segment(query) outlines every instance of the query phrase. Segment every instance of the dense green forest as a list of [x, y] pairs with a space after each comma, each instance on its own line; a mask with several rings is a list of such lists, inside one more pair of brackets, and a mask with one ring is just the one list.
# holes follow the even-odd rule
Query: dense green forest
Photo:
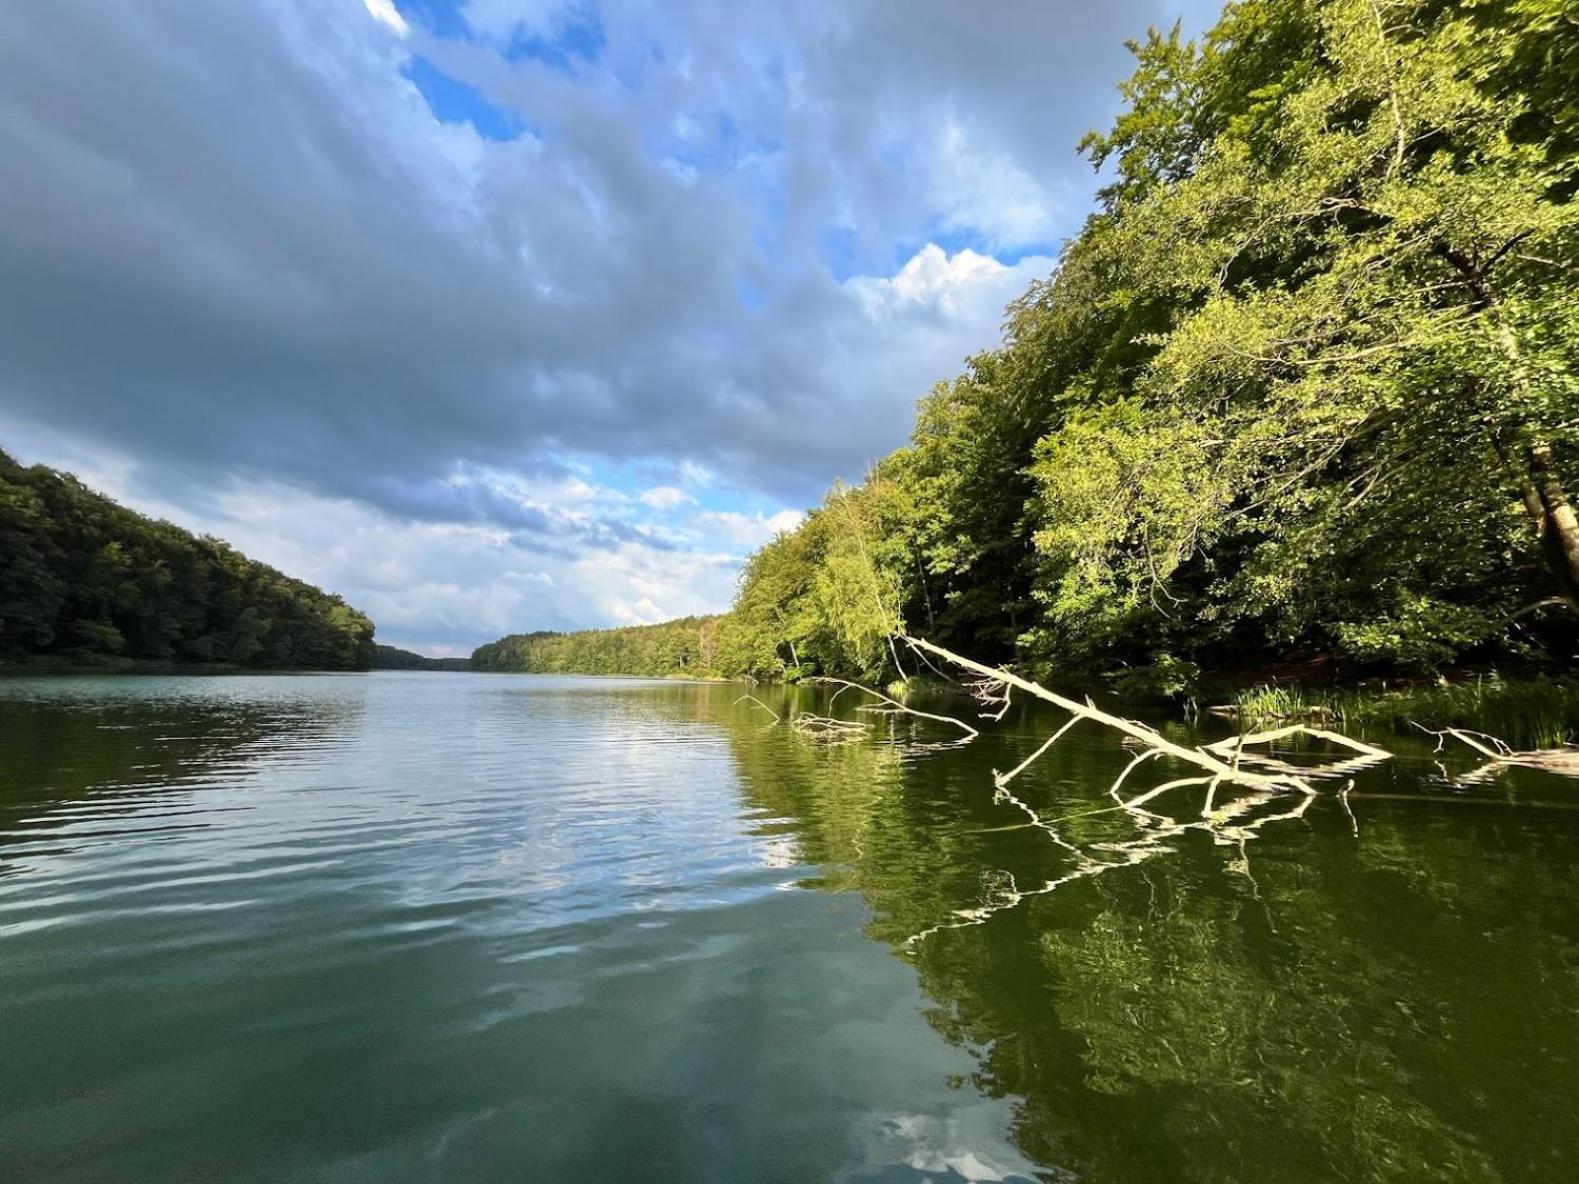
[[430, 657], [389, 645], [376, 644], [371, 667], [382, 670], [426, 670], [459, 671], [471, 669], [470, 658], [438, 658]]
[[363, 669], [373, 662], [373, 622], [338, 598], [247, 558], [217, 539], [197, 537], [171, 524], [137, 514], [92, 491], [72, 477], [41, 466], [24, 467], [0, 451], [0, 663], [26, 661], [65, 664], [167, 663], [231, 665], [250, 668]]
[[[817, 511], [749, 559], [732, 612], [716, 624], [704, 668], [769, 677], [816, 669], [886, 677], [899, 659], [887, 639], [899, 627], [983, 659], [1114, 676], [1161, 690], [1184, 688], [1203, 670], [1256, 669], [1297, 662], [1339, 673], [1438, 669], [1465, 661], [1571, 665], [1579, 604], [1579, 521], [1569, 494], [1579, 463], [1579, 22], [1569, 0], [1241, 0], [1198, 43], [1155, 31], [1132, 45], [1137, 62], [1118, 121], [1080, 146], [1107, 179], [1095, 210], [1049, 276], [1009, 307], [1004, 342], [923, 398], [910, 444], [880, 461], [858, 488], [836, 487]], [[600, 662], [625, 642], [600, 634]]]
[[472, 655], [471, 670], [500, 671], [706, 677], [716, 675], [722, 670], [715, 638], [723, 617], [708, 616], [684, 618], [656, 625], [563, 633], [545, 631], [511, 635], [478, 648]]

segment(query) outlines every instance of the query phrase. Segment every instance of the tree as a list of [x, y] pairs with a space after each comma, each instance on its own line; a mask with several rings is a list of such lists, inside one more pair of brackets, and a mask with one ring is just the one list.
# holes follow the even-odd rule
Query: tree
[[1431, 670], [1470, 658], [1568, 662], [1579, 633], [1579, 519], [1571, 500], [1579, 459], [1579, 30], [1569, 0], [1237, 0], [1198, 43], [1155, 30], [1138, 42], [1122, 114], [1083, 148], [1109, 174], [1097, 210], [1063, 252], [1057, 270], [1009, 306], [1004, 341], [922, 399], [911, 441], [749, 559], [732, 613], [718, 625], [720, 673], [900, 673], [884, 639], [895, 621], [966, 654], [1040, 668], [1072, 666], [1178, 690], [1196, 669], [1319, 657], [1359, 668]]
[[45, 656], [70, 661], [99, 661], [109, 658], [186, 662], [222, 662], [255, 667], [367, 668], [372, 658], [373, 623], [341, 600], [244, 557], [223, 544], [138, 515], [85, 488], [75, 479], [40, 466], [24, 468], [0, 452], [0, 545], [7, 560], [0, 567], [0, 661]]

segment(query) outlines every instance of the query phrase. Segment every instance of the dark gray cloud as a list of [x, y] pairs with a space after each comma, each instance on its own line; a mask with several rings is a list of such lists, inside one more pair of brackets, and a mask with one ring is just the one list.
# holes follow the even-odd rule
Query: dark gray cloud
[[[112, 442], [183, 482], [194, 468], [270, 476], [411, 513], [410, 491], [468, 464], [537, 472], [564, 453], [692, 459], [782, 496], [803, 497], [902, 439], [910, 402], [981, 340], [1023, 275], [871, 306], [833, 271], [888, 275], [927, 239], [951, 235], [988, 249], [1044, 247], [1077, 224], [1089, 179], [1071, 144], [1113, 107], [1112, 84], [1127, 68], [1119, 42], [1175, 7], [1132, 0], [1103, 4], [610, 5], [603, 13], [604, 58], [573, 73], [422, 31], [400, 40], [352, 0], [330, 3], [53, 0], [12, 10], [0, 35], [0, 146], [9, 174], [0, 196], [0, 398], [10, 413]], [[416, 51], [521, 114], [533, 134], [513, 143], [482, 142], [465, 126], [439, 126], [399, 68]]]
[[[996, 337], [1004, 304], [1052, 266], [1051, 254], [1083, 217], [1094, 180], [1072, 147], [1086, 128], [1108, 121], [1129, 62], [1120, 42], [1186, 7], [1197, 28], [1216, 5], [1204, 0], [968, 4], [913, 0], [812, 4], [471, 0], [471, 20], [396, 0], [410, 26], [401, 37], [357, 0], [52, 1], [11, 6], [0, 39], [0, 446], [77, 469], [114, 495], [235, 543], [370, 610], [390, 641], [458, 651], [510, 629], [611, 624], [723, 607], [741, 554], [784, 526], [836, 476], [852, 477], [905, 437], [914, 399]], [[526, 131], [507, 143], [440, 120], [409, 76], [418, 60], [493, 104], [489, 115]], [[546, 61], [505, 51], [515, 22], [546, 44], [596, 19], [599, 53]]]

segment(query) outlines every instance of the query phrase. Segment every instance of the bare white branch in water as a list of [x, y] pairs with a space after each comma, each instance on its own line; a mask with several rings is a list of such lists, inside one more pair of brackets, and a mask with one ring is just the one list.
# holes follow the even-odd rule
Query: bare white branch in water
[[[824, 677], [816, 681], [866, 693], [880, 700], [886, 705], [889, 712], [906, 714], [951, 725], [960, 729], [973, 739], [980, 734], [978, 730], [969, 724], [955, 717], [931, 713], [912, 708], [883, 693], [859, 684], [836, 678]], [[880, 712], [884, 709], [863, 707], [857, 710], [872, 712]]]
[[[911, 936], [902, 945], [909, 951], [937, 932], [979, 924], [1033, 896], [1048, 894], [1074, 881], [1135, 864], [1173, 849], [1168, 840], [1194, 829], [1209, 834], [1215, 844], [1235, 846], [1240, 855], [1229, 868], [1252, 878], [1245, 844], [1269, 824], [1302, 818], [1317, 796], [1306, 777], [1327, 776], [1390, 759], [1390, 752], [1335, 732], [1295, 725], [1192, 748], [1173, 742], [1149, 725], [1102, 711], [1088, 698], [1083, 704], [1007, 671], [970, 660], [925, 640], [904, 636], [901, 640], [923, 656], [930, 654], [976, 675], [971, 687], [979, 702], [999, 707], [997, 713], [983, 712], [983, 717], [1002, 718], [1015, 688], [1067, 711], [1071, 717], [1009, 773], [994, 773], [996, 802], [1013, 805], [1075, 861], [1070, 871], [1035, 888], [1020, 889], [1005, 871], [1008, 889], [977, 907], [956, 910], [952, 918]], [[1115, 807], [1132, 818], [1142, 833], [1133, 840], [1080, 847], [1062, 836], [1056, 825], [1009, 791], [1007, 785], [1043, 756], [1074, 725], [1085, 718], [1116, 731], [1140, 750], [1108, 789]], [[1251, 749], [1294, 735], [1307, 735], [1353, 751], [1354, 757], [1303, 768]], [[1166, 757], [1197, 767], [1199, 774], [1165, 781], [1128, 800], [1119, 792], [1131, 774], [1144, 762]], [[1167, 793], [1203, 785], [1203, 803], [1197, 816], [1181, 821], [1145, 807]], [[1299, 796], [1288, 809], [1254, 815], [1257, 808], [1292, 792]], [[1219, 790], [1229, 785], [1239, 792], [1219, 804]], [[1341, 800], [1357, 835], [1359, 829], [1346, 800], [1347, 787]]]
[[758, 708], [767, 712], [772, 716], [775, 724], [781, 722], [781, 717], [778, 713], [754, 696], [748, 694], [740, 697], [734, 701], [734, 705], [738, 705], [743, 702], [749, 702]]
[[1138, 741], [1147, 748], [1201, 768], [1209, 775], [1249, 788], [1273, 792], [1292, 790], [1312, 796], [1315, 792], [1302, 778], [1286, 772], [1260, 773], [1230, 763], [1217, 754], [1204, 748], [1187, 748], [1171, 741], [1148, 725], [1103, 711], [1088, 700], [1083, 704], [1014, 674], [963, 657], [925, 640], [906, 636], [902, 639], [912, 647], [937, 656], [982, 677], [999, 681], [1062, 708], [1073, 716], [1091, 719]]
[[1437, 739], [1436, 752], [1441, 753], [1447, 738], [1455, 738], [1488, 760], [1475, 776], [1478, 780], [1508, 765], [1530, 768], [1570, 777], [1579, 777], [1579, 746], [1569, 745], [1546, 749], [1516, 750], [1499, 738], [1485, 733], [1456, 728], [1430, 729], [1412, 721], [1414, 727]]

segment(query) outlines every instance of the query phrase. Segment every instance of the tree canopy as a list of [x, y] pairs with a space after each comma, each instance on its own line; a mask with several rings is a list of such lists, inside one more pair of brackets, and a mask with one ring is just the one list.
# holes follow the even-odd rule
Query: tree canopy
[[612, 674], [659, 677], [670, 676], [709, 676], [718, 671], [715, 638], [719, 617], [688, 617], [660, 624], [568, 633], [547, 631], [510, 635], [474, 650], [469, 669], [498, 672]]
[[425, 670], [460, 671], [470, 669], [470, 658], [444, 658], [430, 657], [390, 645], [376, 644], [371, 668], [382, 670]]
[[733, 611], [717, 624], [716, 671], [767, 676], [822, 671], [876, 676], [905, 671], [886, 639], [901, 625], [983, 659], [1144, 678], [1156, 689], [1179, 689], [1201, 668], [1246, 667], [1320, 656], [1352, 669], [1431, 670], [1472, 658], [1570, 662], [1579, 610], [1579, 521], [1569, 497], [1579, 453], [1579, 23], [1566, 0], [1237, 0], [1198, 42], [1156, 30], [1131, 45], [1137, 63], [1116, 122], [1081, 145], [1107, 179], [1096, 208], [1053, 272], [1009, 307], [1004, 341], [922, 399], [910, 443], [879, 462], [858, 488], [835, 487], [821, 507], [748, 560]]
[[218, 539], [195, 536], [181, 528], [137, 514], [88, 489], [71, 476], [40, 466], [24, 467], [0, 451], [0, 661], [35, 659], [91, 664], [131, 660], [271, 669], [364, 669], [373, 662], [373, 622], [339, 598], [250, 559]]
[[735, 612], [752, 638], [740, 661], [759, 673], [784, 660], [789, 643], [822, 665], [874, 670], [884, 659], [825, 590], [844, 583], [834, 555], [861, 538], [881, 586], [855, 599], [875, 630], [887, 614], [972, 651], [1052, 665], [1168, 670], [1322, 651], [1353, 662], [1430, 669], [1475, 653], [1566, 653], [1579, 600], [1579, 525], [1568, 495], [1579, 444], [1579, 206], [1575, 206], [1579, 29], [1569, 5], [1537, 0], [1451, 4], [1421, 0], [1242, 0], [1197, 44], [1157, 30], [1132, 45], [1137, 61], [1117, 123], [1082, 146], [1112, 179], [1055, 272], [1011, 306], [1005, 342], [923, 399], [911, 444], [882, 461], [859, 490], [837, 490], [797, 533], [772, 543], [748, 565]]

